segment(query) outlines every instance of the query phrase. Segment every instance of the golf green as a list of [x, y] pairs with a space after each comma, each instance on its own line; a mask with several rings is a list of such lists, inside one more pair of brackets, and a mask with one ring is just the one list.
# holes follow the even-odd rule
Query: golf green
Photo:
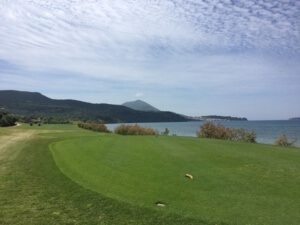
[[[145, 136], [121, 136], [109, 134], [93, 136], [77, 137], [52, 143], [50, 147], [57, 165], [64, 174], [77, 183], [86, 188], [112, 199], [143, 208], [148, 208], [191, 218], [218, 223], [233, 224], [297, 224], [300, 220], [298, 212], [300, 208], [299, 204], [300, 168], [299, 148], [285, 148], [268, 145], [243, 143], [185, 137]], [[156, 202], [163, 202], [166, 207], [157, 207]], [[185, 177], [186, 173], [193, 175], [193, 180]]]

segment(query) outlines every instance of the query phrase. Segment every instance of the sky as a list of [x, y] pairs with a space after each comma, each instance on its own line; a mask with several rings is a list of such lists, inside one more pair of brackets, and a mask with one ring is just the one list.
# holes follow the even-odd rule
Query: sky
[[224, 115], [246, 117], [251, 120], [284, 119], [300, 116], [300, 1], [294, 0], [134, 0], [0, 0], [0, 90], [18, 90], [39, 92], [54, 99], [73, 99], [96, 103], [121, 104], [125, 102], [140, 99], [162, 110], [175, 112], [191, 116], [212, 115]]

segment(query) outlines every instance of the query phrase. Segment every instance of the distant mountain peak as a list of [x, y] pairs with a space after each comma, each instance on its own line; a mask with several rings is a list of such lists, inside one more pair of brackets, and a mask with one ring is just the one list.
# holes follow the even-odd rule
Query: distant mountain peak
[[122, 104], [122, 105], [135, 110], [144, 111], [153, 111], [157, 112], [160, 111], [160, 110], [141, 100], [136, 100], [134, 101], [126, 102]]

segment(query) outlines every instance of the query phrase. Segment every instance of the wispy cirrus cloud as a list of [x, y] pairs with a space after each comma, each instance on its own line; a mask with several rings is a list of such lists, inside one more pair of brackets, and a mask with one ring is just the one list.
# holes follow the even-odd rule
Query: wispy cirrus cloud
[[[64, 92], [65, 83], [71, 83], [84, 93], [89, 87], [91, 92], [100, 89], [116, 97], [112, 100], [121, 99], [145, 89], [148, 96], [155, 95], [159, 89], [170, 93], [169, 98], [178, 90], [191, 90], [195, 99], [200, 95], [209, 95], [217, 93], [221, 96], [236, 94], [244, 95], [255, 94], [277, 94], [283, 90], [290, 95], [300, 94], [299, 62], [300, 58], [300, 1], [273, 0], [256, 1], [207, 0], [164, 1], [106, 0], [102, 1], [58, 0], [45, 1], [33, 0], [0, 0], [0, 73], [1, 89], [18, 87], [25, 83], [30, 90], [34, 88], [34, 84], [51, 93]], [[112, 99], [106, 96], [107, 102]]]

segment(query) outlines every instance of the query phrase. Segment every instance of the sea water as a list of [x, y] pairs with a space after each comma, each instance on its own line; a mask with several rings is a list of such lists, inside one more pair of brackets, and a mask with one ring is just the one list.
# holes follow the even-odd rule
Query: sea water
[[[213, 122], [216, 124], [220, 124], [226, 127], [240, 129], [238, 128], [242, 128], [248, 131], [254, 131], [257, 136], [256, 141], [259, 143], [274, 144], [276, 139], [284, 132], [289, 140], [297, 140], [295, 144], [296, 146], [300, 147], [300, 121], [284, 120], [281, 121], [223, 121]], [[170, 132], [169, 135], [186, 136], [191, 136], [195, 137], [199, 127], [205, 122], [201, 121], [193, 121], [189, 122], [175, 122], [153, 123], [136, 123], [144, 127], [148, 127], [156, 129], [160, 132], [163, 132], [167, 127]], [[112, 130], [117, 126], [121, 124], [107, 124], [108, 129]]]

